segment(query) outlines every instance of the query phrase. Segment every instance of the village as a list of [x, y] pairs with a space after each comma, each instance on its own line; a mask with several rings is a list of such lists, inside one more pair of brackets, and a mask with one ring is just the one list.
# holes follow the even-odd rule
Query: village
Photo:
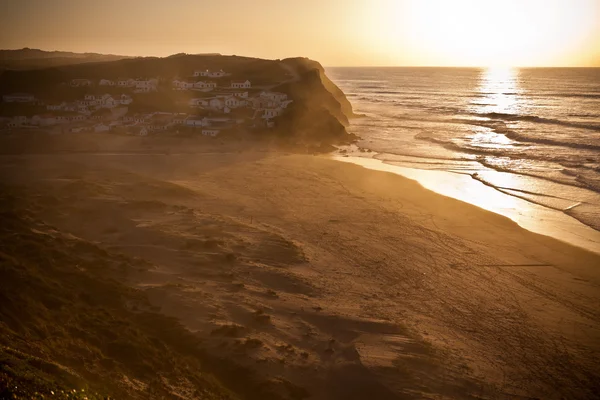
[[[239, 132], [245, 130], [274, 128], [278, 117], [284, 114], [292, 100], [287, 94], [270, 90], [274, 85], [253, 87], [251, 80], [230, 80], [230, 74], [222, 70], [195, 70], [188, 78], [163, 79], [159, 77], [146, 79], [140, 78], [99, 79], [95, 80], [84, 78], [73, 79], [61, 85], [84, 94], [75, 100], [48, 100], [29, 93], [15, 93], [2, 95], [3, 113], [0, 117], [0, 129], [13, 129], [17, 128], [44, 129], [57, 133], [70, 132], [106, 132], [145, 136], [167, 132], [193, 131], [205, 136], [214, 137], [226, 132]], [[136, 106], [137, 99], [174, 94], [177, 111], [172, 108], [148, 111]]]

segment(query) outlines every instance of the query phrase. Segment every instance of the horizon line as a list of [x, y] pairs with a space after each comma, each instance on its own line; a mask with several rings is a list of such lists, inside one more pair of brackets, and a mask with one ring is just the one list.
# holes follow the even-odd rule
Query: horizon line
[[[600, 64], [596, 65], [580, 66], [559, 65], [519, 66], [468, 65], [332, 65], [326, 66], [322, 64], [324, 68], [465, 68], [488, 69], [492, 68], [513, 69], [540, 68], [600, 68]], [[194, 53], [178, 52], [163, 56], [155, 55], [129, 55], [113, 53], [104, 53], [93, 51], [87, 51], [81, 52], [70, 50], [46, 50], [39, 48], [24, 46], [26, 47], [16, 48], [0, 49], [2, 51], [37, 50], [47, 52], [64, 52], [78, 54], [94, 54], [108, 56], [112, 56], [132, 58], [167, 58], [174, 55], [183, 54], [193, 56], [211, 55], [230, 56], [253, 58], [261, 58], [256, 56], [247, 56], [236, 54], [225, 54], [217, 52]], [[268, 59], [270, 58], [263, 58], [266, 60], [278, 60], [289, 58], [295, 58], [300, 57], [311, 58], [304, 56], [293, 56], [289, 57]], [[313, 61], [322, 62], [314, 58]]]

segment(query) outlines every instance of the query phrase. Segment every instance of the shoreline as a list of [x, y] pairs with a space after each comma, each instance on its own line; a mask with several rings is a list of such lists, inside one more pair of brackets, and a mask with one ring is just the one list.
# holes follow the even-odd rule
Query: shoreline
[[465, 174], [463, 175], [445, 171], [420, 169], [391, 164], [372, 157], [363, 157], [351, 155], [344, 156], [332, 153], [331, 158], [337, 161], [355, 164], [371, 170], [390, 172], [415, 181], [425, 188], [441, 195], [453, 198], [509, 218], [523, 228], [531, 232], [551, 237], [572, 245], [600, 254], [600, 232], [570, 216], [560, 211], [536, 204], [520, 198], [503, 193], [488, 185]]

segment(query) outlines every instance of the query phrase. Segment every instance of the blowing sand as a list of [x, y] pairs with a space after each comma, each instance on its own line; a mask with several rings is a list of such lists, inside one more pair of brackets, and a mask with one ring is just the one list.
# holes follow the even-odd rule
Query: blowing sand
[[[279, 385], [282, 397], [320, 399], [503, 398], [584, 399], [600, 394], [600, 256], [525, 230], [507, 218], [434, 193], [403, 177], [321, 157], [259, 152], [208, 152], [194, 154], [172, 151], [168, 154], [82, 154], [8, 155], [0, 157], [1, 181], [38, 200], [38, 214], [51, 224], [114, 251], [147, 260], [148, 268], [130, 272], [129, 283], [145, 291], [154, 305], [202, 337], [207, 350], [216, 357], [228, 357], [259, 372], [266, 381]], [[230, 385], [227, 372], [222, 370], [219, 376]]]

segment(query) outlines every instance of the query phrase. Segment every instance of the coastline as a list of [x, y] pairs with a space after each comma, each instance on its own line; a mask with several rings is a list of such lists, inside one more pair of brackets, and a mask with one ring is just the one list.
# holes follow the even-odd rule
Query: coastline
[[[586, 393], [593, 393], [598, 379], [600, 347], [598, 316], [600, 255], [524, 229], [506, 217], [436, 193], [399, 174], [372, 170], [320, 156], [286, 154], [274, 151], [212, 151], [173, 144], [164, 155], [156, 151], [161, 142], [142, 141], [145, 153], [130, 154], [137, 139], [128, 139], [128, 149], [117, 139], [104, 141], [104, 155], [74, 154], [15, 155], [0, 158], [3, 183], [18, 187], [22, 196], [36, 199], [38, 216], [60, 230], [101, 245], [104, 250], [142, 259], [149, 269], [129, 272], [128, 283], [148, 296], [151, 303], [162, 313], [175, 318], [202, 339], [207, 352], [251, 370], [280, 392], [292, 387], [307, 391], [314, 399], [404, 398], [408, 397], [493, 398], [515, 396], [584, 398]], [[235, 334], [220, 334], [235, 326]]]
[[509, 218], [524, 228], [532, 232], [548, 236], [585, 249], [600, 254], [600, 232], [586, 225], [565, 213], [512, 196], [503, 193], [465, 174], [457, 174], [447, 171], [417, 169], [389, 163], [370, 157], [351, 156], [334, 154], [332, 158], [338, 161], [353, 163], [372, 170], [391, 172], [416, 181], [424, 187], [436, 193], [462, 201]]

